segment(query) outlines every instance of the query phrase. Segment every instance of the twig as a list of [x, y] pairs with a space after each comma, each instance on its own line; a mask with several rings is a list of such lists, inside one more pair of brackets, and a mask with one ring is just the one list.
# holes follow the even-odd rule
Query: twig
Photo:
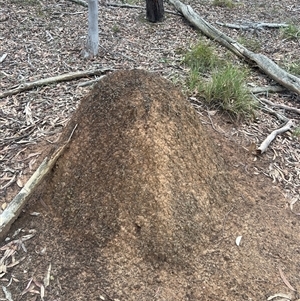
[[96, 83], [100, 80], [106, 76], [107, 75], [102, 75], [104, 76], [101, 76], [98, 78], [88, 81], [82, 82], [77, 85], [77, 87], [84, 87], [95, 84]]
[[253, 94], [252, 93], [252, 97], [257, 101], [263, 105], [264, 106], [260, 109], [266, 112], [276, 116], [278, 119], [279, 120], [284, 122], [288, 122], [289, 120], [290, 119], [285, 116], [266, 106], [266, 103], [261, 99], [257, 97]]
[[296, 289], [294, 289], [285, 276], [281, 268], [279, 266], [278, 270], [279, 269], [280, 276], [283, 281], [288, 288], [295, 292], [296, 292]]
[[299, 109], [292, 107], [282, 104], [276, 104], [266, 99], [262, 98], [259, 100], [262, 101], [262, 102], [267, 104], [273, 107], [279, 108], [290, 111], [297, 114], [300, 114], [300, 109]]
[[240, 29], [244, 30], [253, 29], [261, 29], [264, 27], [273, 28], [277, 28], [288, 27], [288, 24], [284, 23], [260, 23], [252, 22], [254, 23], [245, 22], [245, 23], [240, 25], [236, 24], [226, 23], [218, 22], [217, 20], [216, 24], [222, 26], [235, 29]]
[[291, 120], [289, 120], [285, 125], [278, 129], [273, 131], [261, 144], [258, 148], [257, 150], [257, 154], [263, 154], [266, 150], [269, 145], [276, 137], [276, 136], [289, 130], [290, 130], [293, 125], [293, 121]]
[[64, 81], [69, 81], [80, 78], [95, 75], [101, 75], [106, 72], [108, 71], [112, 71], [115, 69], [109, 68], [104, 68], [102, 69], [88, 70], [82, 71], [72, 72], [56, 76], [38, 80], [37, 81], [24, 83], [16, 87], [9, 90], [5, 91], [2, 93], [0, 93], [0, 98], [5, 98], [3, 97], [9, 96], [25, 91], [29, 90], [36, 87], [47, 85]]
[[284, 122], [288, 122], [289, 120], [288, 118], [272, 109], [266, 106], [263, 106], [261, 109], [261, 110], [271, 114], [277, 117], [277, 119]]

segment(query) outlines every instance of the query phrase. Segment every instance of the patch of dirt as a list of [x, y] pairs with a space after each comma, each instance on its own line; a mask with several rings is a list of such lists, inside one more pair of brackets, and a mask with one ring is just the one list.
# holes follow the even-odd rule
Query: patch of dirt
[[[278, 293], [289, 295], [294, 301], [299, 296], [285, 285], [279, 271], [295, 290], [299, 290], [298, 263], [300, 259], [298, 229], [300, 225], [298, 217], [286, 209], [286, 201], [278, 189], [265, 179], [247, 174], [240, 163], [251, 162], [252, 156], [238, 148], [233, 150], [224, 139], [203, 129], [198, 117], [179, 90], [158, 75], [136, 70], [117, 72], [101, 80], [87, 97], [83, 98], [79, 107], [66, 127], [61, 138], [62, 143], [69, 137], [74, 125], [78, 125], [68, 149], [57, 162], [51, 173], [29, 203], [25, 211], [13, 226], [12, 233], [18, 228], [37, 229], [36, 237], [26, 244], [27, 257], [18, 265], [18, 269], [27, 273], [13, 273], [22, 285], [12, 284], [9, 288], [16, 295], [23, 294], [29, 296], [30, 292], [23, 291], [29, 276], [34, 278], [36, 283], [43, 283], [43, 274], [51, 263], [50, 286], [46, 289], [47, 300], [150, 300], [264, 300], [271, 295]], [[240, 245], [236, 245], [237, 236], [243, 236]], [[39, 216], [32, 216], [32, 212], [38, 212]]]

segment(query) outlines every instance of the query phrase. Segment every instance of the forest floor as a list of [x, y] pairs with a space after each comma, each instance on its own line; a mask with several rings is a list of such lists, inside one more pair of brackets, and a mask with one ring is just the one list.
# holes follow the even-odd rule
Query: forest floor
[[[121, 70], [137, 68], [155, 72], [172, 81], [190, 97], [198, 97], [188, 93], [185, 86], [188, 70], [182, 63], [183, 54], [201, 39], [206, 40], [202, 35], [179, 15], [167, 13], [164, 22], [150, 25], [145, 19], [145, 10], [141, 8], [123, 8], [100, 4], [100, 53], [94, 60], [85, 60], [80, 56], [86, 39], [87, 23], [87, 9], [68, 1], [3, 0], [0, 11], [0, 65], [1, 92], [27, 82], [75, 71], [99, 69]], [[258, 279], [254, 287], [252, 282], [240, 284], [246, 293], [238, 292], [235, 300], [251, 300], [264, 300], [279, 293], [277, 300], [284, 292], [287, 300], [297, 300], [300, 287], [299, 247], [300, 239], [298, 231], [300, 206], [298, 204], [300, 189], [300, 139], [290, 131], [278, 136], [262, 156], [253, 155], [253, 145], [258, 145], [281, 123], [273, 116], [258, 109], [255, 120], [236, 125], [220, 113], [215, 114], [201, 102], [197, 108], [201, 122], [217, 145], [223, 144], [222, 157], [230, 157], [230, 164], [244, 165], [244, 171], [252, 178], [259, 177], [261, 191], [265, 187], [266, 199], [270, 189], [276, 187], [286, 202], [273, 204], [265, 210], [273, 221], [278, 217], [278, 223], [272, 224], [275, 235], [278, 229], [278, 241], [273, 241], [275, 250], [269, 257], [274, 259], [274, 264], [273, 283], [267, 283], [265, 279]], [[91, 89], [91, 85], [83, 85], [92, 79], [86, 78], [41, 87], [0, 99], [0, 214], [33, 173], [46, 154], [48, 149], [58, 141], [61, 132], [80, 101]], [[247, 30], [236, 30], [216, 25], [217, 21], [224, 23], [259, 22], [299, 24], [300, 7], [297, 0], [272, 1], [236, 1], [233, 8], [214, 6], [211, 1], [192, 1], [188, 3], [206, 20], [234, 39], [241, 39], [248, 46], [256, 47], [256, 51], [266, 55], [280, 65], [288, 68], [293, 64], [300, 64], [300, 40], [285, 39], [279, 29]], [[47, 270], [38, 270], [34, 260], [46, 251], [37, 235], [19, 245], [20, 249], [8, 271], [3, 270], [8, 256], [1, 261], [0, 279], [4, 287], [0, 293], [0, 299], [9, 300], [8, 292], [12, 292], [13, 300], [39, 300], [43, 294], [42, 275]], [[300, 109], [300, 96], [287, 91], [262, 96], [275, 103], [284, 104]], [[53, 266], [51, 271], [55, 284], [52, 289], [46, 288], [46, 300], [66, 300], [59, 282], [61, 277]], [[268, 77], [253, 67], [247, 80], [249, 87], [260, 87], [275, 84]], [[201, 300], [190, 293], [176, 299], [176, 294], [159, 295], [159, 285], [157, 295], [139, 300]], [[29, 228], [18, 221], [18, 231], [14, 237], [40, 232], [38, 228]], [[208, 288], [204, 300], [233, 300], [233, 295], [214, 295]], [[123, 300], [117, 290], [99, 295], [100, 300]], [[216, 44], [220, 56], [225, 56], [237, 65], [245, 64]], [[295, 128], [299, 127], [300, 116], [287, 111], [280, 111], [295, 121]], [[25, 269], [19, 261], [24, 256], [33, 264]], [[255, 215], [258, 220], [266, 219], [261, 206]], [[261, 252], [267, 256], [268, 242], [262, 240]], [[174, 6], [166, 4], [165, 8], [175, 12]], [[281, 242], [280, 230], [287, 236]], [[143, 6], [145, 4], [137, 1], [130, 4]], [[32, 250], [37, 254], [26, 253], [25, 249]], [[294, 233], [286, 223], [294, 225]], [[1, 244], [5, 252], [7, 240]], [[244, 149], [245, 155], [240, 153], [237, 149]], [[207, 279], [206, 286], [212, 284]], [[215, 258], [211, 257], [211, 264]], [[218, 291], [216, 283], [214, 289]], [[252, 183], [248, 181], [249, 188]]]

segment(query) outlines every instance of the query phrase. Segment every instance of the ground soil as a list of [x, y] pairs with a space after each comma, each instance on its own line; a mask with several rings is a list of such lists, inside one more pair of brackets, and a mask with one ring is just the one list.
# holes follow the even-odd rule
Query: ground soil
[[[3, 210], [49, 151], [65, 141], [78, 123], [68, 149], [58, 161], [48, 178], [36, 192], [2, 244], [3, 257], [0, 262], [1, 300], [268, 300], [298, 300], [300, 261], [299, 217], [296, 213], [299, 196], [300, 168], [299, 141], [289, 133], [280, 136], [262, 157], [253, 156], [253, 145], [263, 140], [269, 132], [279, 125], [278, 121], [259, 111], [255, 121], [237, 125], [196, 101], [197, 96], [188, 97], [179, 92], [188, 72], [181, 66], [182, 51], [199, 38], [195, 30], [177, 15], [168, 15], [164, 22], [156, 25], [145, 22], [144, 12], [101, 6], [101, 51], [96, 60], [82, 61], [80, 54], [86, 29], [82, 25], [85, 19], [84, 9], [69, 2], [6, 0], [0, 9], [1, 51], [9, 54], [1, 64], [0, 85], [3, 90], [27, 81], [71, 71], [109, 67], [113, 69], [141, 68], [156, 72], [152, 75], [141, 71], [116, 73], [102, 80], [92, 91], [71, 82], [39, 88], [1, 100], [1, 162], [1, 206]], [[190, 4], [209, 22], [258, 21], [257, 16], [265, 22], [299, 22], [299, 8], [295, 1], [256, 1], [240, 1], [235, 8], [217, 7], [206, 1], [197, 3]], [[299, 58], [298, 41], [283, 39], [275, 29], [242, 33], [245, 38], [261, 41], [260, 51], [281, 64], [290, 64]], [[297, 106], [298, 96], [288, 92], [268, 96], [272, 101]], [[268, 78], [259, 73], [252, 73], [249, 82], [251, 86], [273, 84]], [[236, 39], [241, 33], [221, 28]], [[159, 75], [172, 79], [180, 88], [176, 88]], [[300, 117], [286, 112], [287, 116], [297, 121]], [[192, 110], [187, 99], [197, 106], [197, 112]], [[219, 48], [221, 56], [227, 55]], [[73, 114], [80, 100], [79, 109]], [[240, 244], [235, 240], [241, 236]]]

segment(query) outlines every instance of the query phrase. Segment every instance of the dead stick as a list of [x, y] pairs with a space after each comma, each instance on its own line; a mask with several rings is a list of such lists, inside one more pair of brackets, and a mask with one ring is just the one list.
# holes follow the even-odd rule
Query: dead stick
[[293, 125], [293, 121], [291, 120], [289, 120], [284, 126], [278, 129], [273, 131], [261, 144], [258, 148], [257, 150], [257, 154], [261, 154], [265, 152], [267, 148], [270, 144], [276, 137], [277, 135], [285, 132], [289, 130]]
[[279, 108], [293, 112], [297, 114], [300, 114], [300, 109], [299, 109], [292, 107], [282, 104], [276, 104], [266, 99], [262, 98], [260, 98], [260, 102], [261, 101], [271, 106]]
[[25, 91], [29, 90], [36, 87], [47, 85], [54, 83], [65, 81], [68, 81], [84, 77], [95, 75], [101, 75], [106, 72], [108, 71], [112, 71], [115, 69], [108, 68], [105, 68], [101, 69], [91, 70], [72, 72], [56, 76], [38, 80], [33, 82], [29, 82], [21, 84], [15, 88], [5, 91], [2, 93], [0, 93], [0, 98], [5, 98], [3, 97], [9, 96]]

